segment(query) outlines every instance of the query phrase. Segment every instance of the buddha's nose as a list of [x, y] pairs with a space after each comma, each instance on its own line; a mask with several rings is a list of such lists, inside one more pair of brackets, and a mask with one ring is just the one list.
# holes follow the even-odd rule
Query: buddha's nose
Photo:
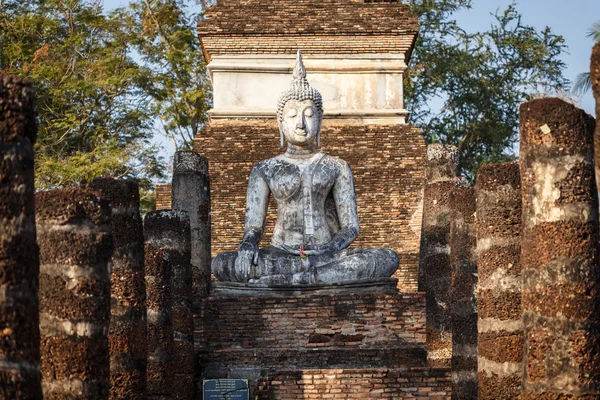
[[297, 119], [296, 128], [299, 129], [303, 129], [304, 127], [304, 120], [302, 116], [300, 114]]

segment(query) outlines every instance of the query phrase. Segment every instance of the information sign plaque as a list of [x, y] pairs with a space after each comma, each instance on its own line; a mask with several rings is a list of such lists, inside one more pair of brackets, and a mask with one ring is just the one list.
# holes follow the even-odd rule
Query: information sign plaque
[[203, 400], [249, 400], [248, 380], [240, 379], [212, 379], [212, 380], [203, 380]]

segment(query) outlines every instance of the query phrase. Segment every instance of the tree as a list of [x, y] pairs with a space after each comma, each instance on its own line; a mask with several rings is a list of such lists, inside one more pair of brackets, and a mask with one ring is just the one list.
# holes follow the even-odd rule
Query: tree
[[189, 149], [198, 131], [207, 121], [207, 111], [210, 107], [210, 85], [206, 73], [206, 65], [201, 55], [200, 44], [195, 31], [195, 24], [205, 8], [183, 0], [139, 0], [131, 3], [128, 9], [119, 11], [120, 17], [127, 22], [129, 39], [142, 60], [143, 66], [149, 75], [145, 89], [151, 100], [149, 110], [160, 122], [161, 130], [177, 149]]
[[[461, 174], [469, 180], [473, 179], [478, 167], [484, 163], [514, 160], [513, 148], [518, 139], [518, 105], [539, 93], [565, 89], [570, 84], [563, 76], [564, 63], [558, 58], [565, 47], [563, 38], [552, 33], [549, 27], [539, 32], [531, 26], [524, 25], [514, 3], [503, 12], [495, 14], [495, 22], [487, 32], [469, 33], [460, 28], [452, 16], [456, 11], [471, 8], [471, 0], [411, 0], [412, 12], [420, 19], [420, 35], [415, 46], [406, 85], [407, 107], [411, 112], [411, 122], [422, 129], [427, 142], [437, 141], [459, 147]], [[438, 112], [436, 104], [441, 104]]]
[[74, 185], [98, 176], [108, 176], [140, 179], [143, 187], [149, 187], [151, 179], [163, 176], [163, 168], [150, 141], [152, 134], [152, 120], [146, 106], [147, 96], [143, 89], [147, 73], [128, 55], [128, 39], [123, 33], [123, 21], [115, 14], [103, 15], [100, 0], [28, 0], [24, 1], [6, 0], [0, 3], [0, 64], [2, 73], [30, 78], [36, 86], [40, 127], [36, 149], [36, 187], [41, 190]]
[[[590, 91], [592, 87], [592, 83], [591, 76], [589, 72], [585, 72], [578, 75], [575, 82], [573, 86], [573, 92], [578, 95], [582, 95]], [[600, 21], [592, 25], [588, 32], [587, 37], [591, 38], [595, 43], [600, 43]]]

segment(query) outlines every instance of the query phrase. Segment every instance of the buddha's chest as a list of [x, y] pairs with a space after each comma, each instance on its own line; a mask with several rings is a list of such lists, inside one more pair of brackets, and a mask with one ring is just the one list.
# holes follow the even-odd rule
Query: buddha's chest
[[267, 170], [267, 182], [272, 193], [278, 201], [287, 200], [298, 200], [309, 195], [314, 198], [326, 197], [330, 191], [334, 184], [338, 174], [336, 169], [331, 166], [327, 159], [321, 159], [311, 162], [299, 163], [295, 164], [282, 160], [278, 160]]

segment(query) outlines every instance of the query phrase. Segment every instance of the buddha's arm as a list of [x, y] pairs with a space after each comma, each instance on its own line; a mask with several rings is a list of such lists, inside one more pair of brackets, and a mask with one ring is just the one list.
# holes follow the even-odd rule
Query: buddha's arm
[[354, 187], [354, 180], [352, 172], [349, 165], [344, 161], [333, 188], [333, 197], [335, 202], [341, 229], [331, 240], [329, 246], [335, 250], [340, 250], [348, 247], [359, 234], [359, 223], [357, 211], [356, 197]]
[[244, 238], [240, 247], [246, 242], [257, 247], [262, 238], [265, 219], [267, 211], [270, 191], [263, 175], [258, 166], [255, 166], [250, 173], [247, 190], [246, 211], [245, 219]]

